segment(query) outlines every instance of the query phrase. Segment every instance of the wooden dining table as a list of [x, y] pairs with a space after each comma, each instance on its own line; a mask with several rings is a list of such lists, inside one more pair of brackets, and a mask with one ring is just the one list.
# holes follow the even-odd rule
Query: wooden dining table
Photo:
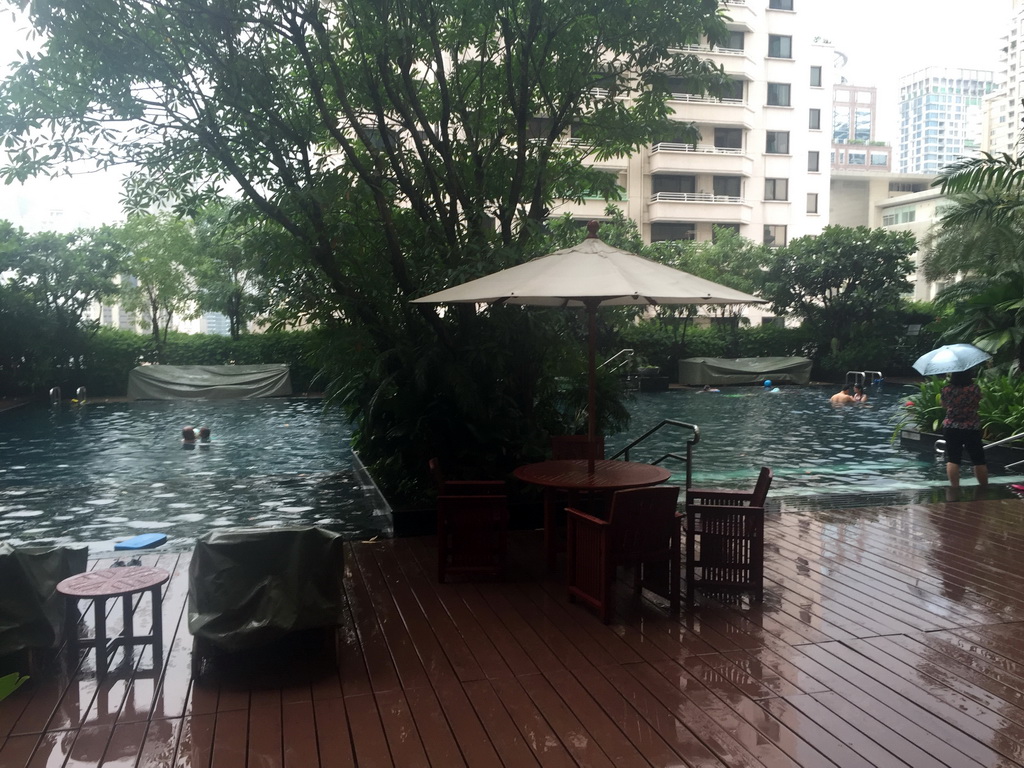
[[544, 540], [549, 570], [555, 570], [558, 553], [564, 550], [564, 536], [559, 536], [557, 523], [560, 516], [557, 501], [559, 494], [567, 494], [570, 507], [582, 497], [591, 498], [597, 495], [607, 496], [618, 490], [656, 485], [666, 482], [672, 474], [662, 467], [645, 463], [613, 460], [596, 460], [591, 472], [588, 459], [571, 459], [567, 460], [551, 460], [524, 465], [515, 469], [512, 474], [521, 481], [544, 488]]

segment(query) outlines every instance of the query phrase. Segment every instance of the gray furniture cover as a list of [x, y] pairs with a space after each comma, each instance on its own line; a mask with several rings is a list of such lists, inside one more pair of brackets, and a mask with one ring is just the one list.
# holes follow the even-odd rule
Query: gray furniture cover
[[56, 592], [56, 585], [65, 578], [84, 572], [87, 568], [88, 547], [69, 547], [61, 546], [39, 547], [33, 546], [15, 547], [6, 542], [0, 542], [0, 657], [27, 649], [48, 649], [58, 647], [64, 634], [66, 607], [65, 598]]
[[321, 528], [295, 526], [272, 528], [236, 528], [217, 530], [204, 535], [197, 540], [189, 568], [188, 627], [196, 638], [227, 651], [238, 651], [270, 644], [293, 632], [339, 624], [345, 604], [343, 585], [344, 567], [344, 539], [338, 534]]
[[679, 384], [692, 386], [757, 384], [769, 379], [774, 383], [785, 383], [808, 384], [810, 380], [812, 360], [801, 357], [786, 357], [724, 358], [696, 357], [679, 360]]
[[127, 395], [130, 400], [167, 400], [196, 398], [215, 399], [244, 399], [292, 395], [289, 368], [286, 364], [266, 365], [233, 365], [211, 366], [147, 365], [137, 367], [130, 372]]

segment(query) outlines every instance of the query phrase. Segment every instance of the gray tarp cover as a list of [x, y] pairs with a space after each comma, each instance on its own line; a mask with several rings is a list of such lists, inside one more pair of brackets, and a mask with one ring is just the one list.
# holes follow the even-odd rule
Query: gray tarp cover
[[727, 358], [697, 357], [679, 360], [679, 384], [693, 386], [710, 385], [749, 384], [760, 383], [768, 379], [776, 383], [784, 382], [789, 383], [808, 384], [810, 380], [812, 360], [800, 357], [785, 357]]
[[130, 400], [168, 400], [192, 398], [221, 399], [244, 399], [292, 395], [292, 390], [288, 366], [284, 364], [266, 365], [180, 366], [170, 365], [153, 365], [139, 366], [129, 373], [128, 391], [127, 395]]
[[14, 547], [6, 542], [0, 542], [0, 656], [27, 649], [44, 649], [57, 647], [63, 635], [65, 615], [65, 598], [56, 592], [56, 585], [65, 578], [86, 571], [87, 565], [88, 547]]
[[191, 633], [227, 651], [238, 651], [272, 643], [295, 631], [340, 624], [343, 608], [344, 540], [340, 535], [318, 527], [281, 527], [272, 529], [238, 528], [213, 531], [197, 539], [189, 568], [188, 626]]

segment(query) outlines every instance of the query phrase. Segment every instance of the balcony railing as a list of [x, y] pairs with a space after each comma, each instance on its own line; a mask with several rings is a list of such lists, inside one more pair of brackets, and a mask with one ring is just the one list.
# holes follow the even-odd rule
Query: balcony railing
[[743, 150], [739, 148], [717, 147], [713, 145], [675, 143], [667, 142], [660, 142], [651, 147], [651, 154], [660, 152], [718, 154], [739, 155], [743, 155]]
[[735, 196], [729, 196], [701, 193], [682, 193], [660, 192], [658, 193], [653, 193], [650, 199], [650, 203], [669, 202], [731, 204], [741, 204], [744, 202], [743, 198]]
[[735, 56], [743, 56], [745, 53], [744, 49], [733, 49], [720, 46], [712, 47], [707, 44], [686, 44], [675, 46], [670, 49], [671, 52], [683, 51], [686, 52], [712, 53], [717, 53]]
[[670, 99], [674, 101], [679, 101], [695, 103], [706, 103], [722, 105], [743, 106], [745, 102], [741, 99], [731, 98], [719, 98], [707, 95], [700, 95], [685, 93], [670, 93]]

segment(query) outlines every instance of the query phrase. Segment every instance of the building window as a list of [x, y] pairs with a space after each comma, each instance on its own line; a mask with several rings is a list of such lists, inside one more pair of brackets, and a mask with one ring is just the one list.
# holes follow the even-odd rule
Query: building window
[[782, 83], [768, 83], [767, 100], [768, 105], [777, 106], [785, 106], [787, 107], [791, 105], [791, 88], [790, 84]]
[[652, 193], [694, 193], [696, 190], [696, 176], [688, 175], [664, 174], [656, 174], [651, 177]]
[[853, 165], [866, 165], [866, 153], [850, 151], [848, 154], [848, 164]]
[[773, 154], [789, 154], [789, 131], [768, 131], [766, 135], [766, 153]]
[[809, 129], [814, 130], [820, 130], [821, 126], [821, 110], [818, 108], [811, 108], [809, 111]]
[[722, 95], [722, 99], [742, 102], [744, 99], [744, 81], [742, 80], [733, 79], [730, 84], [727, 91]]
[[788, 201], [788, 179], [770, 178], [765, 178], [765, 194], [764, 199], [767, 201]]
[[741, 178], [738, 176], [713, 176], [713, 194], [717, 197], [729, 197], [739, 199], [741, 196]]
[[738, 30], [730, 30], [728, 39], [726, 43], [723, 47], [729, 50], [744, 50], [745, 32]]
[[818, 193], [807, 193], [807, 205], [806, 212], [809, 214], [818, 214]]
[[882, 153], [872, 152], [870, 156], [870, 164], [873, 166], [884, 166], [888, 165], [889, 159], [888, 153]]
[[769, 35], [768, 56], [774, 58], [792, 58], [792, 37], [783, 35]]
[[808, 171], [813, 172], [818, 172], [820, 169], [820, 162], [819, 158], [820, 154], [818, 151], [808, 151]]
[[740, 225], [737, 223], [716, 223], [712, 225], [712, 242], [718, 242], [720, 230], [727, 230], [739, 234], [740, 232]]
[[793, 0], [769, 0], [769, 8], [772, 9], [793, 11]]
[[695, 240], [695, 224], [691, 223], [651, 223], [651, 242], [682, 240]]
[[743, 130], [739, 128], [715, 128], [714, 135], [714, 146], [717, 148], [742, 149]]
[[821, 66], [810, 66], [810, 85], [813, 87], [822, 87], [822, 74], [823, 70]]
[[767, 246], [778, 247], [786, 245], [786, 225], [764, 225], [764, 233], [763, 244]]

